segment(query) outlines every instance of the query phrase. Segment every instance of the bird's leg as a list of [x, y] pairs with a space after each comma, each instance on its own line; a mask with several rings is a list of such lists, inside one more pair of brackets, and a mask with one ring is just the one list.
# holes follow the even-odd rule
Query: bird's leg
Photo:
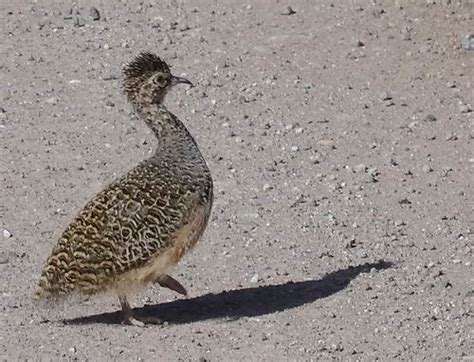
[[133, 312], [132, 308], [129, 304], [126, 296], [119, 293], [119, 299], [122, 309], [122, 317], [123, 315], [122, 323], [125, 324], [134, 325], [139, 327], [143, 327], [147, 324], [162, 324], [162, 321], [158, 318], [150, 316], [140, 316]]
[[128, 324], [143, 327], [145, 324], [141, 321], [135, 317], [134, 313], [128, 302], [127, 297], [124, 295], [119, 295], [119, 299], [122, 309], [123, 320], [122, 321], [123, 324]]
[[170, 276], [166, 274], [160, 274], [155, 280], [155, 282], [159, 284], [162, 287], [164, 287], [172, 290], [178, 293], [186, 296], [187, 295], [187, 291], [186, 290], [182, 285], [182, 284]]

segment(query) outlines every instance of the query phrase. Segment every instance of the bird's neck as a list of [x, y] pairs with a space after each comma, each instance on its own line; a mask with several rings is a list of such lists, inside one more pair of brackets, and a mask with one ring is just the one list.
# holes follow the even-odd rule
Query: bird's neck
[[201, 161], [205, 163], [194, 139], [182, 122], [163, 105], [164, 104], [151, 104], [145, 107], [135, 108], [137, 112], [142, 119], [153, 132], [158, 140], [158, 147], [156, 151], [156, 155], [162, 157], [178, 158], [184, 161], [190, 161], [194, 162]]

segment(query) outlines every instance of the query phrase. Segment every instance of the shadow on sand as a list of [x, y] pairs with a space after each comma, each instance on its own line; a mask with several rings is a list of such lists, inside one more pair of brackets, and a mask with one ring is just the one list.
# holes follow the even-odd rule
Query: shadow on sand
[[[227, 291], [216, 294], [208, 294], [198, 297], [154, 305], [150, 305], [134, 309], [136, 313], [142, 316], [152, 316], [170, 324], [180, 324], [219, 318], [234, 319], [264, 315], [297, 307], [332, 295], [346, 288], [352, 280], [362, 273], [368, 272], [372, 269], [381, 270], [389, 268], [394, 264], [390, 262], [380, 261], [376, 263], [369, 263], [336, 271], [328, 274], [319, 280], [304, 281]], [[113, 312], [66, 320], [62, 321], [67, 324], [91, 324], [95, 323], [112, 324], [120, 323], [120, 312]]]

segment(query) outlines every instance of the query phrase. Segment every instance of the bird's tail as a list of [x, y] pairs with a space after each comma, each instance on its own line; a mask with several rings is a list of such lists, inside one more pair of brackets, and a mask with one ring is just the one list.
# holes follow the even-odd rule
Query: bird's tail
[[60, 280], [52, 280], [51, 278], [52, 276], [47, 274], [44, 271], [39, 281], [35, 292], [33, 296], [33, 300], [38, 301], [42, 299], [57, 300], [62, 298], [66, 296], [70, 293], [65, 287], [64, 283]]

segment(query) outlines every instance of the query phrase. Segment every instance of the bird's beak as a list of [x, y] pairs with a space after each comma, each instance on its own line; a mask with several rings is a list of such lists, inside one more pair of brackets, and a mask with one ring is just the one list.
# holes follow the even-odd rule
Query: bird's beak
[[193, 85], [188, 79], [180, 77], [172, 76], [171, 79], [171, 86], [173, 86], [179, 84], [189, 84], [192, 88], [193, 86]]

